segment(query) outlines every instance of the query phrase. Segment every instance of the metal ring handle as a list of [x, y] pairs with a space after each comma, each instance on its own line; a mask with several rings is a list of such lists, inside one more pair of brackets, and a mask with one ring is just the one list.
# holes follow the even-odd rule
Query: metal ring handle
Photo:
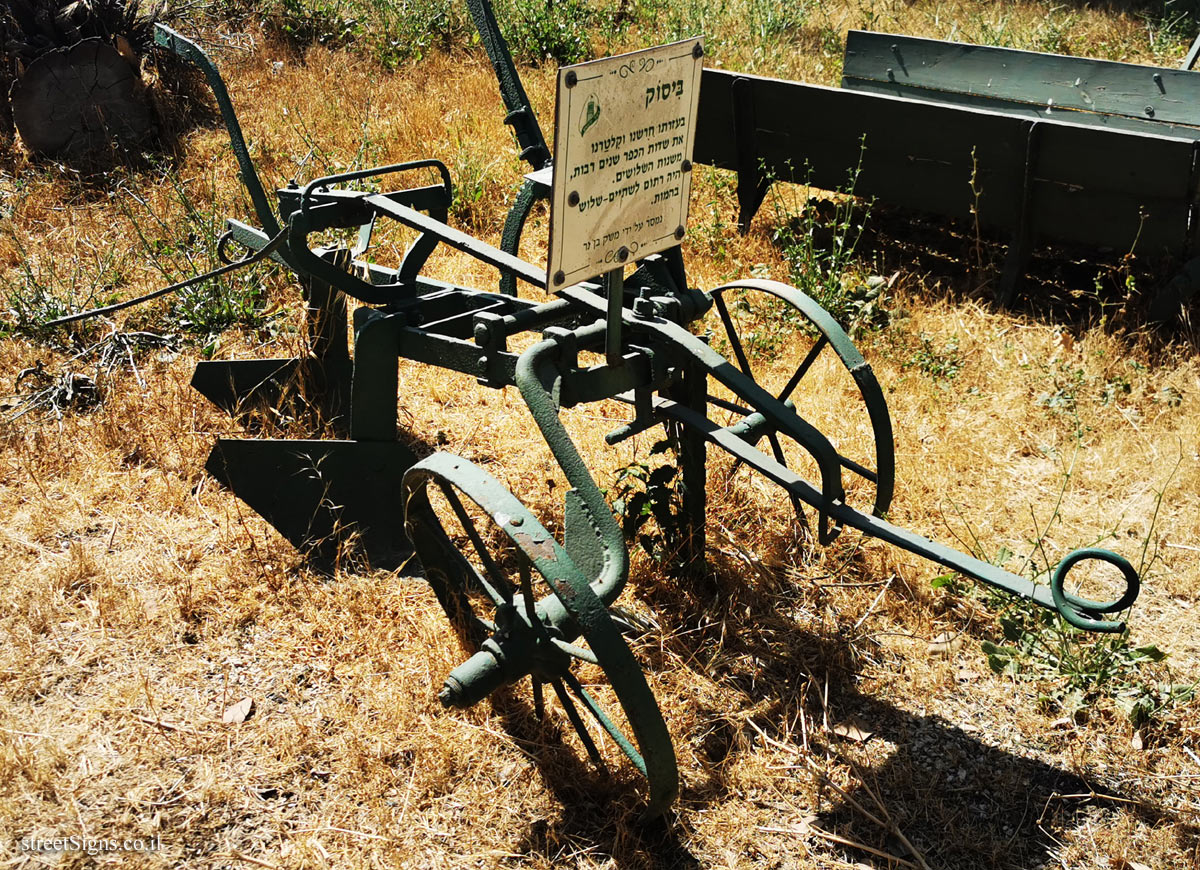
[[[1140, 589], [1140, 579], [1138, 573], [1127, 559], [1113, 552], [1098, 548], [1084, 548], [1072, 552], [1059, 563], [1052, 576], [1050, 585], [1055, 607], [1067, 622], [1079, 629], [1101, 632], [1115, 633], [1123, 631], [1126, 625], [1124, 621], [1108, 621], [1095, 618], [1101, 614], [1117, 613], [1130, 607], [1138, 596]], [[1094, 559], [1108, 563], [1118, 568], [1124, 577], [1126, 585], [1124, 593], [1118, 598], [1107, 602], [1097, 601], [1068, 593], [1065, 588], [1066, 575], [1073, 566], [1084, 559]]]

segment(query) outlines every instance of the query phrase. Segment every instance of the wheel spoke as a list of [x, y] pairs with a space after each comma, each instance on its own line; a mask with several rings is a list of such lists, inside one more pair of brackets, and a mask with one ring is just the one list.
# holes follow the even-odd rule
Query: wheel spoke
[[779, 401], [785, 401], [791, 394], [799, 383], [807, 373], [809, 369], [828, 342], [827, 336], [821, 335], [777, 397]]
[[772, 448], [772, 452], [776, 461], [785, 466], [787, 465], [786, 458], [776, 432], [772, 431], [767, 436]]
[[862, 477], [872, 483], [878, 483], [878, 478], [877, 473], [854, 461], [846, 458], [839, 455], [840, 464], [844, 467]]
[[568, 672], [563, 675], [564, 680], [589, 712], [604, 729], [640, 771], [645, 772], [645, 766], [643, 758], [624, 735], [608, 717], [592, 697], [573, 674]]
[[707, 402], [710, 404], [743, 416], [749, 416], [753, 411], [749, 408], [719, 397], [710, 394], [706, 398]]
[[[511, 603], [513, 596], [512, 589], [504, 573], [492, 557], [471, 519], [454, 490], [442, 481], [437, 481], [440, 489], [472, 543], [487, 576], [475, 571], [476, 578], [483, 590], [496, 605]], [[499, 583], [501, 588], [497, 589], [488, 578], [493, 578]]]
[[594, 653], [588, 650], [557, 638], [551, 638], [551, 643], [559, 650], [577, 659], [596, 665], [600, 664]]
[[[571, 723], [579, 735], [590, 758], [599, 766], [604, 767], [604, 762], [587, 728], [574, 703], [565, 689], [561, 680], [555, 679], [550, 682]], [[573, 679], [568, 671], [564, 676]]]
[[731, 319], [723, 298], [723, 294], [714, 294], [713, 298], [720, 317], [725, 327], [728, 339], [741, 368], [744, 374], [751, 378], [754, 376], [736, 329]]
[[533, 599], [530, 564], [526, 556], [522, 552], [519, 556], [519, 568], [520, 586], [526, 615], [530, 624], [535, 630], [540, 629], [545, 632], [537, 613], [535, 603]]
[[531, 682], [535, 716], [540, 721], [544, 719], [544, 700], [542, 682], [536, 675], [531, 675]]

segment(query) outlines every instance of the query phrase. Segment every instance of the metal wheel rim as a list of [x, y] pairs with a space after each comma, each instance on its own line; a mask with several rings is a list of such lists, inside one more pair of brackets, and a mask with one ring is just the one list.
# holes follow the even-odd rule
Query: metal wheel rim
[[[490, 475], [467, 460], [447, 453], [438, 453], [416, 464], [405, 474], [403, 492], [406, 508], [406, 528], [438, 598], [453, 623], [455, 607], [470, 606], [452, 573], [439, 561], [451, 557], [450, 569], [462, 576], [464, 570], [477, 571], [454, 545], [428, 501], [426, 489], [430, 483], [453, 486], [487, 514], [521, 553], [575, 622], [617, 698], [637, 744], [614, 733], [611, 719], [607, 727], [597, 714], [595, 703], [578, 682], [563, 681], [649, 782], [648, 812], [656, 815], [666, 810], [678, 792], [677, 766], [670, 735], [641, 668], [602, 601], [562, 547], [520, 501]], [[463, 638], [468, 647], [479, 648], [482, 631]], [[577, 733], [581, 730], [564, 702]], [[588, 738], [581, 732], [586, 747]]]
[[[886, 514], [894, 494], [895, 458], [892, 425], [883, 392], [871, 368], [849, 337], [832, 316], [813, 299], [794, 287], [772, 280], [747, 279], [720, 286], [710, 292], [722, 321], [727, 317], [720, 310], [724, 305], [724, 295], [730, 290], [750, 290], [765, 293], [781, 300], [798, 310], [817, 331], [820, 337], [810, 352], [812, 358], [801, 362], [810, 366], [827, 345], [832, 350], [857, 387], [871, 424], [875, 458], [875, 491], [871, 513], [881, 517]], [[732, 360], [746, 373], [753, 377], [752, 373], [743, 368], [742, 360]], [[803, 379], [803, 373], [796, 383], [790, 385], [789, 395]]]

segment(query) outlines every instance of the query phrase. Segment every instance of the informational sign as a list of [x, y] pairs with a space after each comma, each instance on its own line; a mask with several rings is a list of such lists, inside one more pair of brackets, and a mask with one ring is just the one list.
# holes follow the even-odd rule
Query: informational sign
[[629, 262], [678, 244], [686, 232], [697, 106], [702, 67], [703, 39], [695, 38], [672, 44], [561, 68], [558, 77], [548, 268], [550, 290], [589, 280]]

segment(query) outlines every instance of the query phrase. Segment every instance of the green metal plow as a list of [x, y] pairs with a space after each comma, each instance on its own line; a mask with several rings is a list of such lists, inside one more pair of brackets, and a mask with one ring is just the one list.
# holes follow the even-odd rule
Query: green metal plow
[[[888, 408], [872, 370], [834, 319], [800, 291], [774, 281], [746, 279], [706, 292], [689, 287], [679, 247], [637, 262], [629, 273], [558, 290], [550, 301], [537, 302], [518, 296], [517, 285], [547, 288], [547, 273], [514, 254], [531, 206], [547, 193], [544, 180], [526, 180], [507, 221], [501, 247], [491, 246], [446, 224], [453, 187], [443, 163], [425, 160], [330, 176], [277, 191], [278, 213], [273, 212], [246, 150], [229, 98], [215, 68], [193, 43], [161, 25], [156, 38], [204, 69], [225, 117], [260, 226], [228, 221], [228, 242], [249, 252], [225, 268], [269, 257], [293, 269], [306, 290], [314, 345], [313, 358], [200, 363], [192, 383], [214, 402], [234, 412], [254, 402], [276, 402], [296, 378], [316, 386], [342, 437], [331, 439], [220, 439], [206, 468], [297, 545], [321, 557], [350, 531], [376, 564], [395, 563], [415, 549], [426, 577], [471, 656], [447, 677], [439, 697], [448, 706], [465, 707], [529, 676], [534, 707], [540, 714], [549, 685], [590, 756], [602, 759], [592, 732], [606, 734], [646, 777], [650, 812], [664, 812], [678, 792], [678, 777], [671, 739], [647, 680], [624, 640], [631, 627], [611, 609], [626, 581], [629, 562], [620, 526], [559, 417], [561, 409], [609, 398], [629, 404], [632, 418], [606, 437], [611, 444], [664, 425], [677, 445], [686, 559], [703, 559], [707, 449], [712, 444], [781, 491], [803, 526], [814, 512], [818, 540], [827, 544], [849, 526], [1056, 612], [1077, 628], [1106, 633], [1124, 630], [1114, 616], [1132, 605], [1139, 588], [1137, 572], [1116, 553], [1088, 549], [1069, 554], [1046, 587], [897, 527], [884, 519], [893, 494], [895, 464]], [[465, 459], [442, 452], [420, 459], [398, 439], [397, 398], [399, 359], [415, 360], [470, 375], [488, 387], [516, 386], [569, 484], [560, 542], [495, 478]], [[547, 170], [551, 157], [486, 0], [469, 0], [525, 159], [537, 170]], [[499, 271], [496, 291], [464, 288], [422, 276], [427, 257], [441, 244], [465, 253]], [[841, 378], [855, 407], [846, 407], [847, 433], [821, 432], [803, 416], [816, 375]], [[1066, 572], [1084, 559], [1112, 563], [1125, 577], [1125, 591], [1114, 601], [1091, 601], [1066, 591]], [[399, 268], [383, 268], [366, 258], [373, 227], [385, 218], [417, 232]], [[766, 329], [780, 342], [809, 342], [797, 366], [781, 372], [753, 352]], [[354, 249], [313, 247], [312, 236], [331, 229], [359, 230]], [[349, 182], [387, 177], [410, 182], [384, 194], [347, 190]], [[346, 297], [355, 299], [353, 356], [346, 347]]]

